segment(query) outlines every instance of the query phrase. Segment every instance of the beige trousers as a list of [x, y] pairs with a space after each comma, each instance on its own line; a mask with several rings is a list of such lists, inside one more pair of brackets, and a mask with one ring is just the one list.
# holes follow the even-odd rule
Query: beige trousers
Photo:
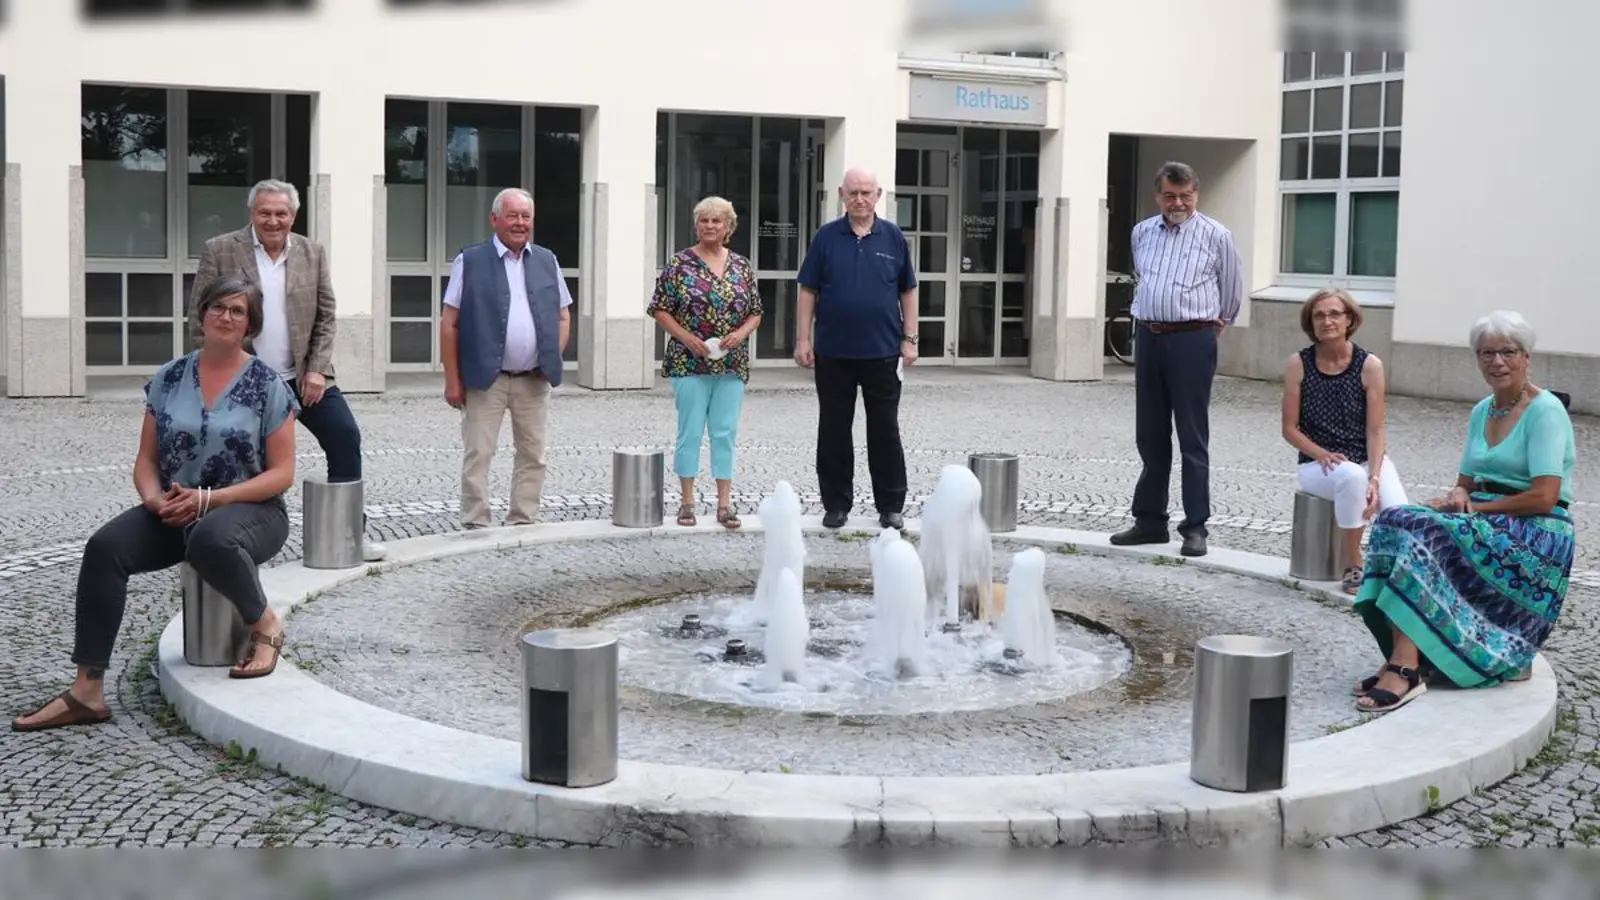
[[502, 373], [487, 390], [466, 390], [462, 419], [463, 461], [461, 487], [461, 520], [463, 525], [473, 527], [490, 525], [490, 511], [486, 495], [489, 469], [495, 452], [502, 423], [508, 409], [511, 415], [514, 451], [510, 509], [505, 520], [506, 526], [538, 522], [543, 483], [546, 470], [546, 427], [551, 386], [543, 376], [534, 374], [513, 376]]

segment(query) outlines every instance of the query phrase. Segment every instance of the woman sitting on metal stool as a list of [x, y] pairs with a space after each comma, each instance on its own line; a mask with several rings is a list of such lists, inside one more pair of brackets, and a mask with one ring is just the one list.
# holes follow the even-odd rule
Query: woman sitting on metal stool
[[1380, 360], [1350, 340], [1363, 321], [1360, 307], [1345, 290], [1323, 290], [1312, 296], [1300, 309], [1301, 326], [1313, 343], [1287, 360], [1282, 407], [1282, 436], [1299, 451], [1298, 481], [1300, 490], [1332, 501], [1344, 544], [1343, 589], [1354, 595], [1362, 583], [1361, 537], [1367, 523], [1377, 511], [1408, 502], [1396, 469], [1386, 453], [1385, 414], [1385, 377]]
[[125, 609], [129, 576], [171, 568], [186, 560], [206, 582], [232, 600], [251, 630], [243, 660], [229, 672], [235, 678], [258, 678], [274, 671], [283, 641], [283, 623], [267, 604], [256, 569], [277, 554], [287, 540], [289, 527], [282, 494], [292, 485], [295, 461], [294, 418], [298, 408], [290, 389], [271, 367], [249, 354], [250, 341], [261, 331], [263, 316], [261, 294], [254, 284], [234, 277], [216, 280], [200, 296], [196, 310], [204, 329], [201, 349], [161, 366], [146, 387], [147, 398], [133, 480], [142, 502], [103, 525], [86, 543], [77, 582], [75, 640], [71, 660], [79, 666], [72, 687], [12, 724], [15, 731], [34, 731], [111, 720], [104, 696], [103, 681]]
[[1436, 672], [1460, 688], [1489, 686], [1524, 677], [1557, 620], [1564, 602], [1575, 547], [1573, 523], [1568, 511], [1575, 458], [1574, 432], [1565, 405], [1553, 392], [1536, 387], [1528, 378], [1535, 332], [1517, 313], [1497, 312], [1479, 320], [1469, 332], [1479, 368], [1493, 392], [1472, 409], [1456, 487], [1424, 506], [1405, 506], [1383, 511], [1372, 526], [1365, 582], [1354, 603], [1387, 658], [1381, 671], [1356, 686], [1358, 709], [1375, 713], [1396, 709], [1427, 690], [1423, 678]]

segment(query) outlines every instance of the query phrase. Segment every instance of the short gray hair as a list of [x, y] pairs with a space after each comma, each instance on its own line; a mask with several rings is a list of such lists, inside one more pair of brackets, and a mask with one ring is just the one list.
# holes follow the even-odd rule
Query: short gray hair
[[301, 206], [301, 200], [297, 189], [293, 184], [283, 181], [272, 179], [258, 181], [250, 190], [247, 199], [247, 209], [253, 213], [259, 194], [275, 194], [284, 196], [288, 199], [292, 214], [297, 216]]
[[1534, 349], [1536, 341], [1536, 332], [1519, 313], [1512, 311], [1495, 311], [1475, 321], [1470, 330], [1471, 348], [1475, 351], [1479, 350], [1486, 339], [1495, 338], [1509, 340], [1525, 353], [1531, 354]]
[[1199, 179], [1197, 174], [1191, 166], [1182, 162], [1174, 161], [1167, 161], [1160, 166], [1153, 181], [1155, 187], [1159, 190], [1165, 181], [1179, 187], [1190, 186], [1199, 187]]
[[528, 191], [520, 188], [506, 188], [498, 193], [492, 201], [491, 213], [496, 216], [502, 215], [505, 201], [508, 197], [515, 196], [525, 199], [532, 210], [533, 204], [533, 199]]

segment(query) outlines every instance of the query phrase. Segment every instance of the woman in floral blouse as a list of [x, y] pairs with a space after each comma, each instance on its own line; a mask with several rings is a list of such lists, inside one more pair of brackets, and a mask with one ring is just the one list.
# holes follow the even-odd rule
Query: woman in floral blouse
[[676, 522], [684, 527], [696, 525], [694, 485], [699, 468], [701, 438], [709, 427], [711, 468], [717, 491], [716, 521], [731, 530], [742, 524], [730, 505], [736, 431], [745, 387], [750, 371], [748, 340], [760, 324], [763, 310], [751, 262], [726, 247], [737, 226], [737, 216], [730, 201], [716, 196], [704, 198], [693, 209], [698, 243], [674, 255], [661, 272], [648, 311], [670, 336], [664, 354], [663, 375], [671, 380], [676, 400], [677, 422], [674, 468], [681, 481], [682, 499]]

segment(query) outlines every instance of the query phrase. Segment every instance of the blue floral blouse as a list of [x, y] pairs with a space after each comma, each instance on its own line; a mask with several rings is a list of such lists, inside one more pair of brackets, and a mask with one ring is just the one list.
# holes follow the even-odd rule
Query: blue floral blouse
[[252, 356], [217, 398], [212, 409], [206, 409], [200, 385], [196, 351], [163, 365], [146, 386], [146, 408], [155, 419], [157, 444], [157, 465], [163, 491], [176, 482], [188, 487], [222, 488], [248, 481], [266, 469], [266, 441], [300, 406], [282, 378], [267, 364]]

